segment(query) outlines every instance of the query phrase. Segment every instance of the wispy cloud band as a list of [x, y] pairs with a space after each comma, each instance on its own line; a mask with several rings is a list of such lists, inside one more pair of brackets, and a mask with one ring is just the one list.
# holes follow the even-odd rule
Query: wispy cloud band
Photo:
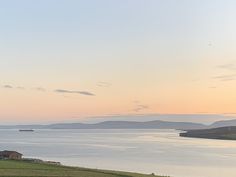
[[224, 69], [232, 71], [236, 71], [236, 67], [235, 64], [231, 63], [227, 64], [221, 65], [218, 65], [218, 68]]
[[[95, 94], [88, 91], [71, 90], [62, 89], [58, 89], [51, 91], [54, 92], [60, 93], [73, 94], [79, 94], [89, 96], [95, 96]], [[5, 84], [7, 85], [2, 85], [2, 88], [11, 89], [16, 89], [20, 90], [19, 89], [23, 90], [26, 88], [24, 87], [15, 87], [11, 85], [9, 85]], [[45, 88], [41, 87], [36, 87], [31, 89], [33, 89], [33, 90], [41, 92], [46, 92], [47, 90]]]
[[54, 90], [54, 92], [61, 93], [76, 94], [78, 94], [90, 96], [94, 96], [96, 95], [92, 93], [87, 91], [79, 91], [69, 90], [61, 89], [58, 89]]
[[230, 75], [226, 75], [214, 76], [213, 79], [216, 79], [222, 81], [229, 81], [236, 80], [236, 74], [232, 74]]
[[3, 88], [12, 89], [13, 87], [14, 86], [8, 85], [3, 85]]

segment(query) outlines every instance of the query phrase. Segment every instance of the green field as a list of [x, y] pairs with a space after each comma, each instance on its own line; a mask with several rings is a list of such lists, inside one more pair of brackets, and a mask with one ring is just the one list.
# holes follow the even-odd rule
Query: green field
[[70, 167], [64, 166], [54, 165], [39, 163], [26, 162], [22, 161], [6, 160], [0, 160], [0, 177], [152, 177], [155, 175], [147, 175], [134, 173], [122, 172], [103, 170], [90, 169], [77, 167]]

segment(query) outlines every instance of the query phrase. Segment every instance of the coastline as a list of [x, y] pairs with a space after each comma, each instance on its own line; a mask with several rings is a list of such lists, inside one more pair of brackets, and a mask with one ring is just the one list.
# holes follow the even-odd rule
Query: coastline
[[208, 129], [196, 130], [189, 130], [185, 132], [179, 134], [180, 137], [198, 138], [209, 139], [226, 140], [236, 140], [236, 126], [231, 126], [229, 127], [224, 127]]

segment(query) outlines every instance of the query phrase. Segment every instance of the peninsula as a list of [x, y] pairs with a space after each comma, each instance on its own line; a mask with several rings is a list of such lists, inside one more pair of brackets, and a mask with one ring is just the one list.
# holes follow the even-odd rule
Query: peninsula
[[194, 130], [190, 130], [183, 133], [180, 133], [180, 136], [185, 137], [203, 138], [212, 139], [232, 140], [236, 140], [236, 126], [231, 126], [227, 127], [224, 127], [208, 129]]

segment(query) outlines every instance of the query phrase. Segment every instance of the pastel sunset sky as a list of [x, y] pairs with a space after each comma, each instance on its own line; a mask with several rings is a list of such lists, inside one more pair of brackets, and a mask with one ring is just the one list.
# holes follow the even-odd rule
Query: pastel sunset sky
[[43, 0], [39, 1], [23, 0], [0, 1], [0, 120], [4, 122], [20, 122], [61, 121], [96, 116], [114, 115], [159, 114], [218, 114], [231, 115], [236, 114], [236, 1], [232, 0], [95, 0]]

